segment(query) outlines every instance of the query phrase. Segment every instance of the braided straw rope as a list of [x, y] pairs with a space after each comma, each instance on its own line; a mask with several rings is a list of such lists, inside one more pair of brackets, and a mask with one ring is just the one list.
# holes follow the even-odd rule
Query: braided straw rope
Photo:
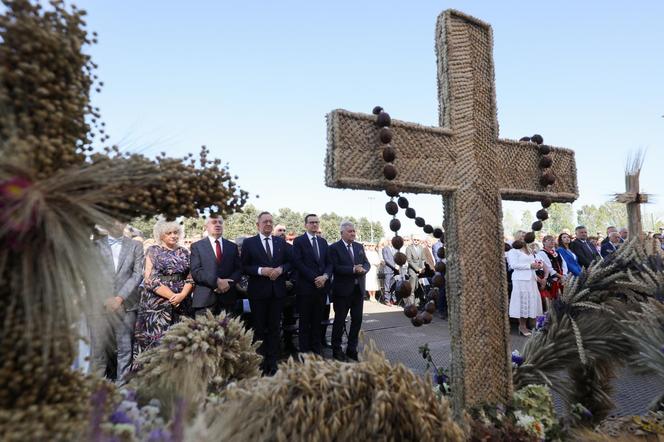
[[[568, 149], [554, 148], [551, 155], [556, 182], [548, 190], [539, 183], [538, 148], [535, 144], [499, 139], [497, 118], [492, 51], [493, 39], [490, 25], [457, 11], [447, 10], [438, 17], [435, 36], [438, 59], [438, 85], [441, 127], [429, 127], [393, 120], [391, 125], [398, 175], [393, 182], [401, 192], [432, 193], [443, 195], [448, 263], [447, 270], [447, 292], [451, 319], [453, 403], [457, 413], [466, 406], [487, 402], [507, 402], [512, 392], [509, 335], [503, 243], [501, 199], [537, 201], [546, 196], [555, 202], [571, 202], [578, 197], [574, 152]], [[375, 117], [336, 109], [328, 115], [328, 147], [326, 159], [326, 182], [327, 186], [383, 190], [387, 182], [382, 174], [383, 161], [375, 148], [380, 145]]]

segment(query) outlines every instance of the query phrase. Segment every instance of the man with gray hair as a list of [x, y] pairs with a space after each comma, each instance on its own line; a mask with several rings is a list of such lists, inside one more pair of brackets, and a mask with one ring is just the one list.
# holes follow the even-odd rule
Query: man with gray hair
[[[365, 289], [365, 277], [371, 266], [367, 258], [362, 244], [355, 242], [356, 232], [354, 225], [349, 221], [343, 221], [340, 225], [341, 240], [329, 246], [329, 257], [332, 265], [334, 277], [332, 283], [332, 298], [335, 315], [332, 334], [333, 357], [338, 360], [344, 360], [348, 358], [354, 360], [358, 359], [357, 349], [359, 332], [361, 327]], [[351, 322], [345, 356], [342, 351], [341, 344], [345, 321], [350, 310]]]
[[608, 237], [609, 241], [601, 246], [601, 254], [602, 258], [607, 259], [609, 255], [613, 253], [617, 250], [621, 243], [621, 236], [619, 232], [613, 230]]

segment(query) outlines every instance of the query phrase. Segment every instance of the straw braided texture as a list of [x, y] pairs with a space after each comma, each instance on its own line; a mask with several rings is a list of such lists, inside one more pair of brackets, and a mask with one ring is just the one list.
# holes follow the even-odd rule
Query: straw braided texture
[[[457, 413], [465, 406], [488, 402], [506, 402], [512, 391], [507, 318], [506, 278], [504, 265], [501, 198], [535, 202], [546, 196], [557, 202], [571, 202], [578, 196], [574, 153], [570, 150], [554, 147], [552, 172], [556, 175], [556, 182], [548, 191], [539, 183], [538, 148], [535, 144], [499, 139], [495, 96], [492, 29], [488, 24], [454, 10], [447, 10], [438, 17], [435, 35], [438, 65], [438, 86], [441, 127], [435, 128], [392, 120], [393, 146], [396, 150], [397, 177], [393, 181], [401, 192], [443, 194], [448, 258], [447, 291], [451, 316], [453, 401]], [[384, 189], [386, 182], [382, 173], [383, 162], [376, 148], [380, 145], [375, 117], [336, 109], [328, 115], [328, 147], [326, 159], [326, 185], [333, 187], [347, 187], [357, 189]]]

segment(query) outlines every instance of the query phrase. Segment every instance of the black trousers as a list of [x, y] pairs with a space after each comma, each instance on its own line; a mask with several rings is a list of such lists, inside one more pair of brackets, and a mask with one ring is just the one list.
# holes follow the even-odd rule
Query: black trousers
[[346, 351], [357, 351], [358, 337], [362, 322], [363, 312], [364, 295], [360, 290], [359, 285], [355, 285], [353, 292], [350, 296], [344, 297], [338, 296], [334, 296], [333, 301], [333, 306], [335, 314], [332, 332], [332, 346], [334, 350], [340, 350], [344, 327], [345, 327], [345, 320], [350, 310], [351, 320], [351, 325], [348, 334], [348, 339]]
[[254, 341], [263, 341], [257, 352], [264, 357], [263, 366], [263, 370], [268, 371], [276, 369], [279, 352], [280, 331], [280, 324], [283, 307], [283, 299], [271, 296], [266, 299], [250, 299], [250, 305], [252, 316], [252, 326], [254, 330]]
[[323, 319], [323, 310], [326, 297], [325, 291], [320, 290], [297, 295], [297, 306], [299, 317], [298, 332], [299, 352], [308, 352], [312, 351], [320, 355], [322, 351], [321, 340], [321, 322]]

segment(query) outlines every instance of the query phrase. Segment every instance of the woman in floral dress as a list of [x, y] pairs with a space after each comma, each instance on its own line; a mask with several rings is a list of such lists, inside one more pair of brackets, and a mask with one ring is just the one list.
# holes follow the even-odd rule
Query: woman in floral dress
[[190, 274], [190, 257], [187, 249], [178, 245], [181, 234], [181, 228], [179, 223], [160, 221], [154, 226], [154, 234], [157, 245], [152, 246], [147, 249], [144, 275], [144, 286], [138, 308], [135, 332], [135, 340], [133, 348], [134, 362], [140, 353], [158, 344], [166, 330], [183, 316], [189, 316], [190, 312], [191, 300], [190, 294], [193, 288], [193, 281]]

